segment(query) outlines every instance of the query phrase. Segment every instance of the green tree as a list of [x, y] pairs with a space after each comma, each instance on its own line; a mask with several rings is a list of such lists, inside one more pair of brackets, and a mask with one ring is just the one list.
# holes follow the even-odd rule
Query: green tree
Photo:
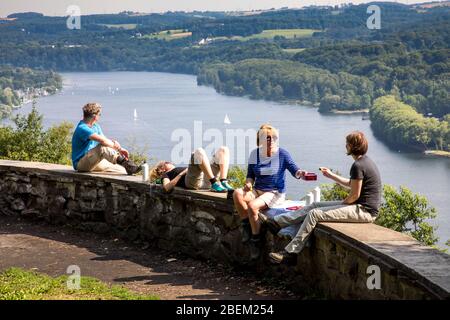
[[233, 188], [240, 188], [244, 186], [246, 178], [247, 172], [247, 170], [239, 166], [235, 165], [230, 168], [228, 174], [228, 178], [230, 183]]
[[34, 104], [32, 110], [28, 115], [23, 116], [17, 115], [13, 120], [14, 126], [0, 127], [0, 158], [4, 159], [28, 161], [34, 161], [64, 164], [70, 164], [72, 128], [72, 124], [65, 122], [59, 125], [50, 127], [49, 129], [45, 130], [42, 123], [43, 117], [36, 109]]
[[393, 187], [389, 185], [384, 185], [383, 190], [384, 203], [381, 206], [379, 215], [375, 223], [396, 231], [408, 233], [416, 239], [426, 245], [434, 245], [438, 240], [434, 233], [435, 227], [431, 226], [426, 220], [436, 218], [436, 208], [430, 207], [426, 198], [414, 193], [406, 187], [401, 186], [398, 191]]
[[[374, 223], [396, 231], [409, 234], [418, 241], [429, 246], [435, 245], [438, 240], [435, 234], [435, 228], [425, 221], [436, 217], [436, 210], [432, 207], [430, 207], [426, 198], [422, 196], [415, 194], [406, 187], [400, 187], [399, 192], [393, 187], [388, 185], [384, 185], [383, 190], [383, 202], [380, 209], [378, 217]], [[348, 194], [348, 189], [337, 184], [322, 184], [321, 189], [323, 199], [327, 201], [335, 201], [344, 199]]]

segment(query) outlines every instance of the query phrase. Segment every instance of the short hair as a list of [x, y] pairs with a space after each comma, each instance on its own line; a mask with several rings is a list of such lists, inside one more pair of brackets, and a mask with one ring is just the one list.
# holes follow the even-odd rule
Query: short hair
[[96, 115], [100, 113], [102, 108], [100, 104], [98, 103], [87, 103], [83, 108], [83, 115], [84, 119], [87, 119], [92, 118]]
[[368, 149], [368, 142], [363, 132], [358, 131], [354, 131], [347, 135], [346, 140], [347, 143], [350, 147], [349, 154], [359, 156], [365, 155], [367, 153]]
[[260, 146], [260, 137], [265, 136], [274, 136], [278, 138], [279, 136], [278, 131], [276, 128], [269, 124], [263, 124], [259, 129], [257, 135], [257, 146]]

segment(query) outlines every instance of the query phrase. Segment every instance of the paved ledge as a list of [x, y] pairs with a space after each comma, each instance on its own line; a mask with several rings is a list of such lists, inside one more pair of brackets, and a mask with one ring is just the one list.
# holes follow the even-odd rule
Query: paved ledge
[[411, 236], [388, 229], [375, 224], [341, 223], [320, 223], [320, 229], [330, 232], [353, 245], [357, 248], [383, 260], [383, 261], [391, 266], [392, 270], [409, 274], [414, 276], [415, 280], [419, 284], [425, 288], [431, 289], [443, 297], [450, 298], [450, 255], [444, 254], [435, 249], [423, 245], [413, 238]]
[[[181, 251], [194, 257], [204, 259], [212, 259], [232, 264], [248, 263], [248, 247], [240, 242], [239, 219], [234, 212], [232, 201], [226, 199], [226, 194], [217, 194], [206, 191], [195, 191], [176, 188], [172, 193], [165, 193], [160, 186], [143, 182], [140, 176], [131, 176], [75, 172], [71, 167], [43, 163], [0, 160], [0, 214], [46, 219], [50, 223], [65, 224], [93, 232], [113, 232], [126, 239], [153, 242], [163, 249]], [[319, 291], [327, 297], [346, 299], [450, 299], [450, 256], [429, 247], [423, 246], [411, 237], [373, 224], [335, 223], [320, 223], [315, 231], [311, 247], [305, 249], [299, 257], [296, 268], [285, 269], [270, 266], [264, 258], [257, 262], [257, 269], [276, 277], [292, 277], [294, 289]], [[381, 290], [371, 290], [367, 289], [367, 268], [372, 264], [381, 268]], [[268, 235], [266, 251], [284, 247], [287, 241]]]

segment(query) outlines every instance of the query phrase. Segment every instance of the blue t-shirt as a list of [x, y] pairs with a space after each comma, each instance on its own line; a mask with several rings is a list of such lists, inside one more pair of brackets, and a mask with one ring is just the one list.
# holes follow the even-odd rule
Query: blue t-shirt
[[98, 124], [94, 123], [93, 127], [89, 127], [82, 119], [78, 124], [74, 132], [72, 139], [72, 161], [74, 169], [76, 169], [79, 161], [88, 151], [96, 147], [100, 143], [89, 139], [91, 135], [96, 134], [103, 135], [101, 128]]
[[279, 148], [277, 152], [270, 157], [260, 157], [260, 147], [251, 152], [249, 159], [247, 178], [251, 178], [255, 181], [254, 188], [263, 191], [271, 191], [275, 190], [282, 193], [286, 192], [285, 181], [285, 170], [287, 169], [293, 177], [299, 169], [289, 153], [285, 149]]

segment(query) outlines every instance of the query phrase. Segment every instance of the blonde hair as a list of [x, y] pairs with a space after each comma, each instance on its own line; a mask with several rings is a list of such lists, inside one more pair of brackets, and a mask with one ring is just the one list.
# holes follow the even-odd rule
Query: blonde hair
[[279, 136], [278, 130], [276, 128], [269, 124], [263, 124], [259, 129], [257, 135], [257, 146], [260, 146], [260, 136], [274, 136], [278, 138]]
[[159, 161], [158, 163], [149, 170], [149, 176], [150, 182], [153, 182], [161, 178], [163, 174], [160, 170], [161, 166], [165, 164], [167, 162], [165, 161]]

